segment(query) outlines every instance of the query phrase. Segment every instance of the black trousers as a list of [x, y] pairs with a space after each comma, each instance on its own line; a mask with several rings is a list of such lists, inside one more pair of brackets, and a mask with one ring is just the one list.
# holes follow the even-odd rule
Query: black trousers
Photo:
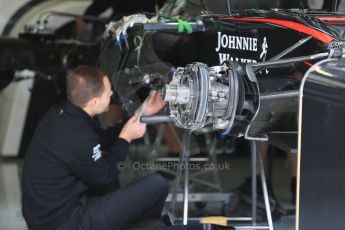
[[168, 191], [168, 183], [163, 177], [156, 173], [148, 175], [137, 181], [113, 192], [101, 197], [86, 198], [82, 198], [79, 204], [71, 215], [67, 223], [65, 223], [57, 230], [91, 230], [95, 229], [100, 230], [118, 230], [129, 229], [131, 224], [142, 220], [156, 218], [160, 218], [161, 213]]

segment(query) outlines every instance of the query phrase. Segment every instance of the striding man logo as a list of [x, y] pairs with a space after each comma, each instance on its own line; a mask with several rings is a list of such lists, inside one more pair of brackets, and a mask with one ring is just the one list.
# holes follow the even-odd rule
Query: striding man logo
[[264, 37], [262, 45], [262, 51], [260, 55], [260, 59], [261, 61], [265, 61], [266, 59], [267, 52], [268, 46], [266, 37]]
[[[260, 55], [260, 57], [259, 57], [262, 62], [266, 61], [267, 52], [268, 46], [267, 39], [265, 36], [263, 39], [262, 47], [262, 51]], [[266, 69], [265, 68], [265, 73], [267, 74], [270, 72]], [[261, 71], [260, 72], [261, 74]]]
[[101, 145], [99, 144], [94, 147], [93, 148], [93, 153], [92, 158], [95, 162], [96, 161], [101, 158], [102, 154], [101, 156], [101, 151], [100, 149]]

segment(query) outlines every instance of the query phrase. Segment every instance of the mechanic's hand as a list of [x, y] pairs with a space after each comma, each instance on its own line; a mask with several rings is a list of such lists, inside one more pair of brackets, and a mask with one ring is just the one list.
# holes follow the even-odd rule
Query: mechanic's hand
[[139, 118], [140, 114], [136, 113], [132, 118], [130, 118], [122, 129], [119, 135], [119, 138], [121, 138], [125, 140], [130, 143], [133, 140], [143, 137], [145, 133], [146, 129], [146, 124], [140, 123], [140, 119]]
[[153, 115], [159, 112], [164, 107], [166, 103], [163, 99], [160, 92], [158, 91], [152, 91], [154, 92], [150, 93], [147, 103], [145, 107], [145, 111], [143, 111], [143, 114], [147, 116]]

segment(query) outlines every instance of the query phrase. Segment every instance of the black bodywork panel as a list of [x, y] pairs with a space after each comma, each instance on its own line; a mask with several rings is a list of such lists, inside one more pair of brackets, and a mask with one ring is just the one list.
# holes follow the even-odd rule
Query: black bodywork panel
[[344, 120], [345, 114], [345, 76], [344, 72], [345, 60], [343, 59], [337, 61], [332, 61], [322, 64], [318, 69], [314, 71], [307, 77], [303, 90], [301, 130], [300, 129], [301, 141], [299, 167], [300, 185], [297, 218], [299, 229], [340, 229], [343, 225], [345, 209], [345, 185], [344, 181], [345, 169], [345, 124]]

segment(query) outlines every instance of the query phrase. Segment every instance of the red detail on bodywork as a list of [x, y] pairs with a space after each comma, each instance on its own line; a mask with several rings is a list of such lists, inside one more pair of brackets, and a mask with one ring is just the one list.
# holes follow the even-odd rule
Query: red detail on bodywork
[[289, 21], [276, 19], [262, 18], [246, 18], [226, 17], [228, 18], [223, 18], [221, 19], [228, 20], [241, 21], [254, 22], [258, 22], [269, 23], [281, 26], [309, 35], [322, 42], [328, 44], [335, 38], [331, 36], [318, 30], [314, 29], [300, 23]]
[[321, 15], [319, 16], [314, 16], [317, 18], [322, 21], [326, 23], [333, 24], [345, 24], [345, 16], [335, 16], [329, 15], [325, 16], [327, 15], [321, 16]]
[[304, 62], [307, 66], [312, 67], [313, 65], [313, 64], [309, 62], [306, 61]]

